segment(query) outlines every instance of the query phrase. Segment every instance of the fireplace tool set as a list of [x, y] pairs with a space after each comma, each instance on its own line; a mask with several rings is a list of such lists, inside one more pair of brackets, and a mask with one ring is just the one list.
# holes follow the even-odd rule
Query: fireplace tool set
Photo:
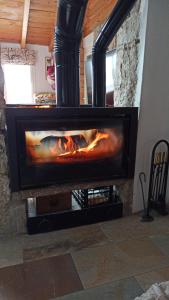
[[145, 222], [149, 222], [153, 220], [153, 218], [150, 214], [150, 210], [153, 209], [157, 210], [161, 215], [165, 215], [168, 214], [166, 208], [166, 195], [167, 183], [169, 163], [169, 145], [168, 141], [164, 140], [159, 140], [155, 145], [153, 149], [151, 158], [150, 177], [148, 195], [147, 207], [146, 207], [144, 191], [143, 190], [143, 179], [145, 184], [146, 178], [145, 173], [141, 172], [139, 175], [139, 178], [141, 186], [143, 201], [144, 213], [142, 217], [142, 221]]

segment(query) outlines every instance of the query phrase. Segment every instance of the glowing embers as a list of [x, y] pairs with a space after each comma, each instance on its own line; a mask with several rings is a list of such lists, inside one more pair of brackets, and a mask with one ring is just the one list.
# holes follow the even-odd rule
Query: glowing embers
[[107, 158], [114, 157], [120, 153], [122, 149], [123, 143], [123, 139], [122, 134], [120, 129], [109, 128], [107, 129], [98, 129], [82, 130], [60, 131], [26, 131], [25, 134], [26, 143], [27, 161], [29, 164], [46, 163], [84, 163], [85, 161], [103, 159]]

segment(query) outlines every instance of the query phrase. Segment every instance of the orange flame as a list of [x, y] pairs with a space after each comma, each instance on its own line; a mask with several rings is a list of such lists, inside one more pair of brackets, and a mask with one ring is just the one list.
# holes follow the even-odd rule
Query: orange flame
[[94, 151], [94, 148], [97, 146], [98, 142], [102, 140], [102, 139], [106, 139], [110, 136], [108, 134], [102, 133], [97, 132], [96, 137], [87, 147], [76, 149], [75, 144], [73, 141], [72, 137], [69, 136], [65, 137], [68, 141], [68, 142], [64, 144], [65, 146], [65, 150], [67, 150], [67, 152], [62, 154], [59, 155], [61, 156], [66, 156], [70, 154], [74, 155], [78, 152], [85, 152]]
[[[39, 132], [39, 135], [32, 132], [26, 132], [26, 141], [27, 155], [30, 162], [35, 163], [50, 163], [48, 162], [64, 163], [83, 162], [87, 160], [93, 160], [102, 158], [113, 157], [119, 152], [122, 147], [123, 141], [121, 134], [116, 131], [112, 129], [105, 129], [104, 132], [94, 129], [91, 130], [81, 131], [77, 136], [76, 131], [72, 132], [67, 131], [65, 135], [57, 136], [52, 136], [46, 132]], [[46, 137], [50, 139], [44, 143], [44, 138], [41, 137], [42, 133], [46, 133]]]
[[51, 108], [51, 105], [36, 105], [32, 107], [42, 109], [47, 108]]

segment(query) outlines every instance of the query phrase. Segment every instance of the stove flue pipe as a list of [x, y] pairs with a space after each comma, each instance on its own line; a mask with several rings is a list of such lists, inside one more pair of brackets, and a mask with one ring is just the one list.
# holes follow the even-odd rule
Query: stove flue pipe
[[124, 21], [134, 5], [137, 0], [118, 0], [118, 1], [112, 12], [110, 16], [104, 25], [94, 45], [92, 52], [93, 77], [93, 106], [98, 107], [105, 107], [106, 89], [106, 51], [109, 45], [116, 34], [118, 30]]
[[80, 44], [82, 36], [82, 30], [84, 18], [85, 13], [88, 0], [59, 0], [58, 6], [57, 21], [55, 32], [54, 50], [55, 56], [56, 65], [55, 69], [56, 79], [57, 103], [57, 106], [66, 107], [78, 107], [80, 104], [79, 72], [79, 64]]

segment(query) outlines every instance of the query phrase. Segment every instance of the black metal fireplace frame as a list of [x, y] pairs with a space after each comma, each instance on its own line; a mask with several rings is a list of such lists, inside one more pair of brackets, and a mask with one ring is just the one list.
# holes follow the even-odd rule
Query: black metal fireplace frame
[[[53, 129], [53, 124], [50, 128], [50, 117], [52, 124], [56, 119], [56, 123], [60, 122], [69, 121], [76, 124], [79, 119], [81, 124], [87, 121], [90, 129], [90, 122], [99, 121], [100, 122], [105, 120], [107, 123], [111, 122], [112, 118], [117, 118], [128, 119], [130, 123], [128, 130], [129, 130], [129, 139], [126, 146], [126, 150], [128, 158], [125, 174], [118, 175], [117, 179], [118, 178], [132, 178], [134, 175], [135, 158], [136, 148], [137, 124], [138, 120], [138, 108], [98, 108], [94, 109], [85, 107], [81, 108], [57, 108], [53, 107], [42, 109], [33, 107], [29, 108], [7, 107], [6, 111], [7, 131], [7, 135], [8, 155], [9, 159], [10, 181], [10, 186], [12, 191], [16, 191], [28, 188], [34, 188], [40, 186], [45, 186], [44, 183], [38, 185], [36, 182], [34, 187], [33, 185], [29, 186], [22, 186], [20, 179], [21, 177], [19, 164], [25, 162], [19, 157], [20, 149], [19, 140], [23, 147], [23, 141], [19, 139], [21, 139], [21, 133], [22, 123], [24, 120], [24, 124], [29, 123], [29, 127], [29, 130], [34, 128], [30, 126], [31, 122], [33, 127], [36, 121], [36, 130], [38, 130], [38, 122], [39, 124], [39, 130], [42, 129], [42, 125], [47, 119], [48, 129]], [[100, 176], [97, 178], [93, 178], [93, 180], [113, 179], [117, 176], [105, 178], [105, 174], [104, 177]], [[76, 179], [76, 183], [78, 182], [80, 183], [85, 181], [91, 180], [90, 176], [89, 178], [80, 179]], [[46, 185], [59, 184], [59, 182], [52, 181], [47, 183]], [[61, 182], [63, 183], [70, 182], [71, 184], [74, 180], [70, 181]]]

